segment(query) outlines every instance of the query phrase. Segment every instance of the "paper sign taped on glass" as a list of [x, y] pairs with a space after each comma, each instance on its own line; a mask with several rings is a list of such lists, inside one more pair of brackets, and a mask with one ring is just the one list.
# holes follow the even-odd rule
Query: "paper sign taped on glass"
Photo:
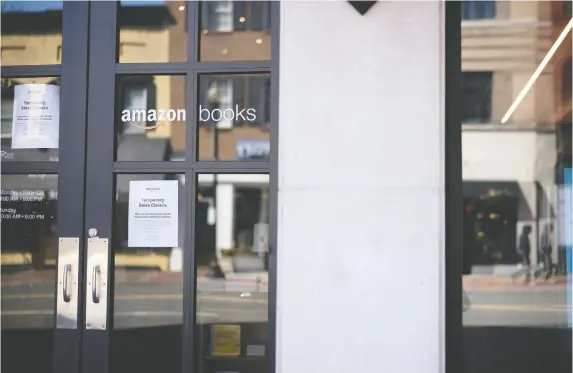
[[167, 247], [171, 248], [178, 247], [178, 204], [178, 192], [179, 186], [177, 180], [161, 180], [135, 181], [131, 180], [129, 184], [128, 241], [128, 247], [153, 248]]
[[12, 149], [57, 149], [59, 144], [60, 87], [52, 84], [21, 84], [14, 87], [14, 102], [12, 124]]

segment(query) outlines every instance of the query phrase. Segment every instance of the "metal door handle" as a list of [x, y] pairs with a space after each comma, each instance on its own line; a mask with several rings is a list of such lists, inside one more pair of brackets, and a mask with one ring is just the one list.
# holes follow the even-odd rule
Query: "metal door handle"
[[85, 320], [85, 328], [88, 330], [107, 330], [107, 317], [108, 313], [107, 306], [107, 300], [108, 268], [109, 242], [107, 238], [92, 237], [87, 239], [87, 252], [86, 271], [88, 279], [85, 284], [86, 301]]
[[77, 329], [78, 303], [78, 285], [80, 241], [78, 237], [59, 237], [57, 261], [57, 275], [56, 318], [56, 327], [59, 329]]
[[99, 303], [100, 299], [100, 284], [101, 272], [100, 267], [101, 266], [97, 265], [93, 267], [92, 274], [92, 299], [93, 303]]
[[63, 301], [67, 303], [71, 301], [71, 296], [70, 281], [71, 277], [69, 276], [69, 272], [70, 274], [72, 268], [71, 264], [66, 264], [65, 266], [64, 264], [63, 275], [63, 279], [62, 284], [63, 290], [62, 295], [63, 293]]

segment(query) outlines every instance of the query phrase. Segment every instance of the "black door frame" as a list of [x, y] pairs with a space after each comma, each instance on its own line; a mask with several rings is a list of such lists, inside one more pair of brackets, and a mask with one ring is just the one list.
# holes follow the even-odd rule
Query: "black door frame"
[[445, 11], [444, 27], [445, 49], [445, 145], [445, 202], [445, 302], [445, 372], [450, 373], [463, 372], [463, 342], [462, 338], [463, 326], [462, 274], [463, 264], [462, 251], [463, 237], [462, 168], [461, 93], [461, 2], [455, 1], [445, 1], [444, 5]]
[[[278, 102], [279, 2], [272, 1], [272, 31], [271, 61], [198, 62], [199, 19], [198, 1], [188, 2], [188, 43], [188, 63], [154, 63], [120, 64], [116, 62], [118, 2], [99, 2], [67, 1], [63, 3], [62, 50], [62, 65], [2, 66], [2, 78], [11, 78], [61, 76], [59, 162], [23, 161], [2, 162], [2, 174], [58, 174], [58, 202], [57, 233], [59, 237], [78, 237], [80, 242], [77, 329], [56, 329], [56, 310], [54, 310], [54, 358], [53, 371], [60, 373], [102, 373], [110, 370], [110, 346], [113, 323], [113, 255], [109, 255], [109, 272], [107, 330], [85, 330], [86, 245], [89, 228], [97, 228], [101, 237], [111, 238], [113, 217], [115, 176], [122, 173], [180, 173], [186, 175], [185, 194], [188, 198], [185, 215], [187, 221], [192, 222], [196, 205], [197, 177], [200, 173], [269, 173], [269, 203], [270, 233], [268, 311], [269, 334], [267, 350], [268, 372], [275, 372], [276, 282], [277, 274], [276, 250], [277, 232]], [[262, 161], [199, 161], [196, 117], [198, 76], [208, 74], [238, 73], [271, 73], [271, 101], [270, 158]], [[120, 74], [177, 74], [186, 76], [186, 107], [187, 111], [186, 146], [186, 160], [181, 162], [114, 162], [115, 136], [115, 91], [116, 77]], [[193, 371], [198, 357], [194, 356], [195, 305], [195, 260], [194, 223], [185, 233], [184, 262], [183, 331], [181, 372]]]
[[[194, 356], [196, 313], [195, 227], [193, 223], [197, 200], [197, 178], [199, 174], [252, 173], [268, 174], [270, 179], [269, 190], [269, 281], [268, 300], [269, 330], [267, 354], [268, 360], [268, 372], [275, 372], [276, 277], [277, 273], [276, 252], [277, 233], [276, 228], [277, 207], [278, 127], [278, 104], [279, 2], [273, 1], [271, 7], [271, 61], [200, 62], [198, 57], [199, 23], [199, 2], [191, 1], [187, 3], [188, 56], [187, 62], [145, 63], [118, 63], [118, 2], [90, 2], [89, 51], [86, 166], [85, 185], [85, 225], [82, 235], [85, 241], [89, 228], [96, 228], [101, 238], [110, 238], [111, 243], [115, 192], [115, 177], [120, 174], [185, 174], [185, 195], [188, 199], [186, 205], [185, 218], [190, 228], [186, 230], [183, 251], [183, 330], [181, 372], [194, 372], [199, 357]], [[198, 159], [198, 131], [196, 117], [198, 110], [198, 83], [200, 74], [222, 74], [227, 73], [271, 73], [271, 103], [270, 156], [268, 160], [252, 161], [203, 161]], [[115, 161], [116, 138], [115, 121], [115, 93], [117, 75], [181, 75], [186, 77], [186, 146], [184, 161], [150, 162], [135, 162]], [[105, 330], [84, 330], [82, 338], [82, 373], [99, 373], [109, 371], [111, 367], [110, 355], [112, 339], [113, 317], [113, 254], [110, 247], [109, 252], [107, 297], [108, 301], [107, 326]]]
[[[86, 123], [87, 97], [88, 45], [89, 5], [87, 2], [65, 1], [62, 7], [62, 64], [46, 65], [2, 66], [2, 78], [61, 77], [60, 90], [60, 128], [58, 161], [18, 161], [2, 162], [2, 174], [58, 174], [57, 231], [58, 237], [77, 237], [80, 241], [80, 248], [83, 247], [83, 219], [79, 218], [83, 215], [84, 194], [85, 150]], [[54, 318], [53, 327], [54, 335], [53, 352], [54, 356], [53, 365], [54, 372], [76, 372], [80, 370], [82, 321], [82, 286], [78, 286], [77, 329], [56, 329], [57, 302], [54, 302]], [[79, 278], [82, 279], [83, 259], [81, 248], [79, 254], [80, 259]], [[56, 280], [56, 290], [58, 285]]]

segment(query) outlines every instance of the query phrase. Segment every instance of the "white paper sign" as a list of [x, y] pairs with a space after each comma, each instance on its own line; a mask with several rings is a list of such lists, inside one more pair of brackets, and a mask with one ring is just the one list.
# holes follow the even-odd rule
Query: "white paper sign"
[[14, 102], [12, 126], [12, 149], [35, 149], [39, 148], [54, 149], [58, 149], [59, 134], [60, 92], [60, 87], [56, 85], [44, 84], [23, 84], [15, 86]]
[[178, 247], [178, 180], [151, 180], [149, 181], [130, 181], [129, 192], [128, 247]]

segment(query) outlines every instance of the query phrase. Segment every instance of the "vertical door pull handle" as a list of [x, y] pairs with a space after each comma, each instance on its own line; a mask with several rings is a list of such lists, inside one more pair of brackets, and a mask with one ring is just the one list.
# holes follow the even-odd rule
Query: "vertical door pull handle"
[[101, 272], [100, 267], [101, 266], [97, 265], [93, 267], [92, 274], [92, 299], [93, 303], [99, 303], [100, 299], [100, 294], [101, 288], [100, 284], [101, 278]]
[[64, 264], [63, 275], [63, 279], [62, 284], [63, 290], [62, 292], [63, 296], [63, 300], [67, 303], [71, 301], [71, 278], [70, 273], [72, 268], [71, 264], [66, 264], [65, 266]]
[[70, 330], [77, 329], [78, 305], [79, 298], [78, 295], [79, 290], [78, 285], [80, 241], [78, 237], [59, 237], [58, 241], [57, 260], [57, 268], [56, 307], [56, 329], [66, 329]]
[[85, 284], [86, 303], [85, 306], [85, 328], [88, 330], [107, 330], [107, 317], [108, 313], [107, 306], [107, 300], [108, 294], [107, 290], [108, 278], [108, 258], [109, 242], [107, 238], [93, 237], [87, 238], [87, 254], [85, 270], [88, 278]]

